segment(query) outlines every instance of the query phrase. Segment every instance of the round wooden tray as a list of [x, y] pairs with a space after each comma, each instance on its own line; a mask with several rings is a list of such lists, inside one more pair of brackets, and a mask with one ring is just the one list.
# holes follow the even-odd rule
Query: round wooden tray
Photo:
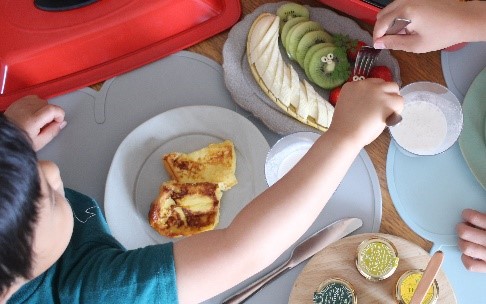
[[[304, 268], [294, 284], [289, 299], [289, 304], [312, 303], [313, 293], [322, 281], [332, 277], [338, 277], [346, 280], [353, 285], [358, 299], [358, 303], [396, 303], [395, 296], [395, 286], [401, 274], [410, 269], [425, 269], [430, 257], [428, 253], [417, 245], [401, 238], [392, 235], [376, 233], [367, 233], [344, 238], [334, 243], [315, 255], [307, 264]], [[366, 279], [360, 274], [356, 268], [355, 260], [357, 247], [363, 241], [373, 236], [380, 236], [389, 240], [394, 244], [398, 251], [399, 262], [398, 267], [393, 275], [383, 281], [373, 282]], [[458, 303], [451, 286], [447, 278], [441, 269], [436, 277], [439, 287], [439, 294], [438, 303], [447, 303], [449, 304]]]

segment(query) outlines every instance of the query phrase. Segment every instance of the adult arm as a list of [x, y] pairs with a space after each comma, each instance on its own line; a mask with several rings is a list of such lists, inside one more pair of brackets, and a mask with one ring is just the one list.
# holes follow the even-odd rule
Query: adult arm
[[398, 94], [397, 84], [376, 79], [368, 79], [363, 81], [348, 83], [343, 87], [330, 129], [321, 136], [297, 165], [280, 180], [257, 197], [240, 212], [228, 228], [202, 233], [174, 243], [174, 251], [179, 299], [181, 303], [194, 303], [203, 301], [230, 288], [267, 267], [307, 231], [336, 189], [363, 146], [374, 140], [385, 128], [385, 119], [394, 111], [400, 113], [403, 106], [402, 99]]
[[[401, 50], [417, 53], [423, 53], [442, 49], [463, 42], [469, 42], [486, 41], [486, 2], [482, 1], [473, 1], [461, 2], [457, 0], [395, 0], [378, 13], [374, 29], [373, 36], [374, 44], [375, 48]], [[407, 26], [408, 35], [384, 35], [387, 29], [395, 18], [400, 18], [409, 19], [413, 22]]]
[[58, 106], [50, 104], [45, 100], [33, 95], [22, 98], [10, 105], [4, 113], [7, 118], [28, 134], [32, 141], [33, 147], [35, 151], [39, 151], [42, 148], [54, 138], [66, 124], [64, 110]]
[[461, 259], [466, 269], [476, 272], [482, 272], [486, 273], [486, 213], [482, 213], [471, 209], [465, 209], [462, 213], [462, 217], [464, 222], [457, 225], [457, 231], [459, 238], [458, 245], [462, 253]]

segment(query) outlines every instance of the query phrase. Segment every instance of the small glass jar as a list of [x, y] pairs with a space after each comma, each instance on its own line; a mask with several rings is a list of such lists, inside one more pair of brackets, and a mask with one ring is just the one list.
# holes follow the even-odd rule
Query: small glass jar
[[371, 281], [378, 281], [383, 280], [391, 276], [395, 271], [398, 266], [399, 259], [397, 250], [393, 244], [388, 240], [381, 237], [376, 236], [364, 241], [358, 246], [356, 258], [356, 266], [359, 272], [367, 279]]
[[331, 278], [321, 283], [315, 292], [314, 291], [313, 302], [315, 304], [357, 304], [357, 298], [353, 287], [350, 283], [343, 279], [339, 278]]
[[[423, 275], [423, 270], [418, 269], [415, 269], [404, 272], [400, 277], [397, 282], [395, 291], [397, 302], [400, 304], [409, 304], [415, 291], [418, 284]], [[439, 295], [439, 289], [438, 284], [435, 279], [426, 294], [421, 304], [434, 304], [437, 302]]]

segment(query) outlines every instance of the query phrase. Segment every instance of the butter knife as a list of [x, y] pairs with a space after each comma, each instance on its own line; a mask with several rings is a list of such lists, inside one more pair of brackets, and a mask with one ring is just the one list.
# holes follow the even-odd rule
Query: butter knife
[[318, 252], [332, 243], [346, 236], [362, 226], [363, 223], [361, 219], [357, 218], [344, 218], [330, 224], [303, 241], [294, 248], [290, 257], [288, 260], [265, 276], [241, 290], [234, 295], [226, 299], [221, 303], [226, 304], [232, 304], [241, 303], [258, 291], [265, 285], [286, 271], [291, 269], [311, 257]]

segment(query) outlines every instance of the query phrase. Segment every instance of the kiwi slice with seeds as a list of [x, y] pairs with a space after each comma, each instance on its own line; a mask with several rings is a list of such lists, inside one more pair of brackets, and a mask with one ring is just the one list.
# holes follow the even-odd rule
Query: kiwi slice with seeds
[[296, 59], [296, 53], [298, 45], [303, 36], [307, 33], [318, 30], [322, 30], [320, 24], [314, 21], [306, 21], [297, 24], [292, 28], [288, 34], [286, 40], [287, 46], [287, 50], [290, 59]]
[[280, 24], [280, 29], [289, 21], [295, 18], [299, 17], [303, 17], [309, 20], [310, 13], [308, 9], [304, 6], [296, 3], [288, 3], [281, 5], [277, 10], [276, 14], [280, 19], [281, 23]]
[[297, 17], [292, 19], [291, 19], [287, 22], [285, 24], [281, 30], [281, 34], [280, 35], [282, 44], [286, 49], [286, 37], [287, 37], [289, 32], [293, 26], [301, 22], [307, 21], [310, 20], [304, 17]]
[[350, 65], [345, 50], [339, 47], [329, 46], [330, 47], [325, 47], [318, 50], [312, 55], [309, 65], [309, 77], [312, 82], [325, 89], [332, 89], [341, 85], [344, 84], [349, 77], [350, 73]]
[[306, 53], [309, 49], [312, 46], [319, 43], [333, 43], [333, 38], [330, 34], [323, 30], [317, 30], [313, 31], [307, 33], [302, 37], [297, 46], [296, 53], [296, 59], [300, 66], [304, 69], [304, 60]]
[[311, 59], [313, 54], [318, 50], [324, 47], [335, 46], [331, 43], [319, 43], [310, 47], [306, 53], [304, 60], [304, 64], [303, 68], [307, 77], [310, 79], [312, 78], [309, 75], [309, 69], [310, 59]]

